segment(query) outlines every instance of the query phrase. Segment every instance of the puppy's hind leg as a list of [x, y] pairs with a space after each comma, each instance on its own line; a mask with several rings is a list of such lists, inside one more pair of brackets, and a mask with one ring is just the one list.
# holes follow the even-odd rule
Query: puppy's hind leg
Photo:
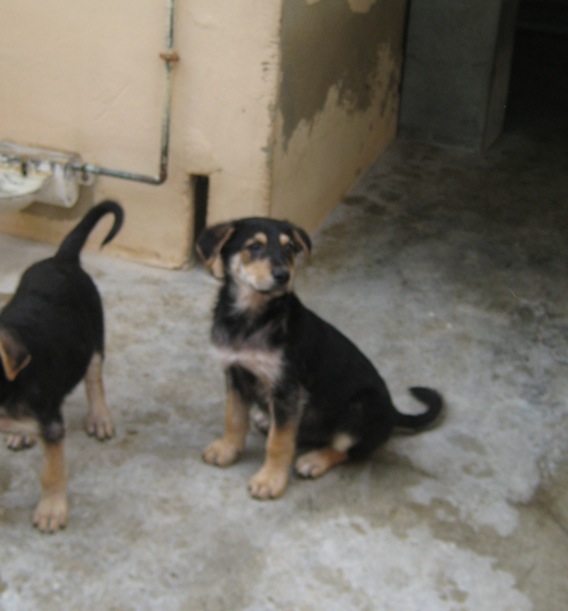
[[321, 476], [334, 466], [347, 461], [349, 457], [348, 450], [354, 445], [354, 441], [351, 436], [345, 433], [338, 433], [334, 437], [330, 446], [308, 452], [298, 457], [295, 464], [295, 470], [299, 475], [306, 478], [316, 478]]
[[45, 460], [41, 478], [42, 490], [42, 495], [33, 516], [33, 524], [41, 533], [52, 533], [65, 527], [67, 522], [68, 506], [66, 489], [67, 485], [66, 469], [64, 451], [64, 442], [61, 438], [58, 442], [44, 442]]
[[89, 435], [94, 436], [100, 440], [105, 440], [114, 436], [114, 426], [105, 397], [102, 374], [103, 357], [101, 353], [95, 352], [89, 365], [84, 379], [89, 409], [86, 420], [86, 430]]

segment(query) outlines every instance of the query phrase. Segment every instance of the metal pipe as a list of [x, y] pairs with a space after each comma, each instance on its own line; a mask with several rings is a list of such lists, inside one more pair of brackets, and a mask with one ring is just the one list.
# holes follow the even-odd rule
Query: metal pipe
[[179, 61], [179, 57], [174, 48], [175, 0], [168, 0], [168, 7], [166, 41], [166, 50], [159, 57], [164, 60], [166, 69], [166, 83], [162, 116], [160, 163], [158, 176], [151, 176], [108, 168], [98, 166], [91, 164], [73, 163], [71, 169], [84, 174], [101, 175], [155, 185], [161, 185], [166, 181], [168, 174], [169, 146], [171, 117], [172, 77], [173, 65]]

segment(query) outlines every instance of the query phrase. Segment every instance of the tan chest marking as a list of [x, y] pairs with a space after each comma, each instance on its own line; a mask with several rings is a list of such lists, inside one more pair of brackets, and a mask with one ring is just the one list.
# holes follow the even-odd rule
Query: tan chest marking
[[239, 366], [249, 371], [266, 384], [273, 385], [278, 381], [281, 375], [283, 362], [282, 352], [278, 350], [267, 350], [244, 346], [239, 349], [234, 349], [227, 347], [216, 348], [224, 368], [235, 366]]

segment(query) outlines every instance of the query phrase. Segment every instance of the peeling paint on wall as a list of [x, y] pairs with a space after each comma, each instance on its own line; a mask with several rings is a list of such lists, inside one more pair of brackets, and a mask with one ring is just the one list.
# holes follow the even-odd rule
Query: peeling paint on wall
[[[348, 113], [364, 112], [371, 107], [380, 80], [385, 79], [386, 83], [398, 87], [398, 78], [382, 74], [379, 50], [386, 45], [390, 47], [390, 55], [399, 58], [402, 52], [399, 31], [400, 17], [404, 12], [406, 3], [394, 0], [367, 1], [349, 2], [345, 0], [329, 0], [325, 2], [309, 3], [304, 0], [287, 0], [283, 5], [281, 41], [282, 75], [278, 103], [278, 107], [283, 117], [283, 138], [285, 147], [301, 121], [312, 123], [316, 115], [323, 109], [331, 88], [336, 88], [339, 94], [337, 103]], [[397, 24], [394, 37], [392, 33], [393, 23]]]
[[[365, 13], [369, 11], [372, 5], [378, 1], [376, 0], [346, 0], [350, 7], [352, 11], [356, 12]], [[305, 0], [306, 4], [310, 5], [318, 3], [323, 0]]]

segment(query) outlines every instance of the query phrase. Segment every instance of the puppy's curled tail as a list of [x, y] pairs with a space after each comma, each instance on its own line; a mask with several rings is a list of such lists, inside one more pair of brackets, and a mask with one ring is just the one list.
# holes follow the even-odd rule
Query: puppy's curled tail
[[105, 245], [112, 240], [119, 231], [123, 223], [124, 215], [122, 207], [117, 203], [111, 200], [106, 200], [91, 208], [83, 218], [76, 226], [64, 239], [55, 255], [55, 259], [59, 261], [75, 262], [79, 262], [79, 255], [86, 242], [89, 235], [95, 226], [102, 217], [110, 213], [114, 214], [114, 222], [112, 227], [100, 247]]
[[418, 432], [427, 428], [434, 424], [441, 414], [443, 407], [443, 403], [442, 396], [435, 390], [423, 387], [412, 387], [408, 390], [415, 398], [426, 405], [428, 409], [424, 413], [413, 415], [403, 414], [397, 411], [395, 417], [395, 427], [402, 429], [408, 432]]

